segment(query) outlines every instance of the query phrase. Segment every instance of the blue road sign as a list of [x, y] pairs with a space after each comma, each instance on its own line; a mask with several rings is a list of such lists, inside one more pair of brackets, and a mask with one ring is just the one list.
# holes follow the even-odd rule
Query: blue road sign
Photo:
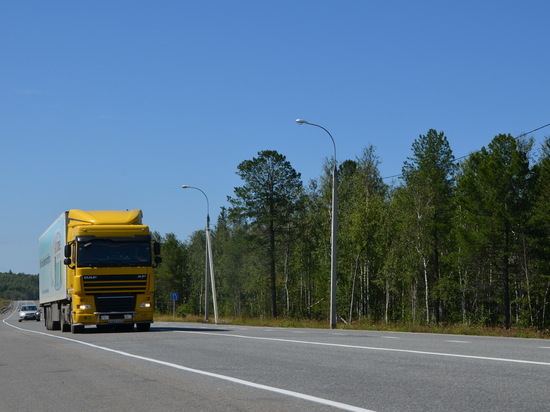
[[178, 300], [178, 293], [171, 293], [171, 300], [174, 301]]

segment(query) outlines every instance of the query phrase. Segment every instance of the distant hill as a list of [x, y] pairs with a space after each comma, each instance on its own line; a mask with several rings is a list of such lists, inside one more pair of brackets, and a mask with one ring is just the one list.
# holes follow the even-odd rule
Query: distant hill
[[37, 300], [39, 297], [39, 286], [38, 275], [29, 275], [21, 273], [17, 274], [10, 272], [8, 273], [0, 273], [0, 298], [11, 300]]

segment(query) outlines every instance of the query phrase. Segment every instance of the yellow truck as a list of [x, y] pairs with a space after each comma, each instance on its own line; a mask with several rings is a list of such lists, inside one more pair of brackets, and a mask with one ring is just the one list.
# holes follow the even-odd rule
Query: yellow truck
[[65, 332], [82, 333], [87, 325], [94, 325], [99, 328], [112, 326], [127, 330], [133, 330], [135, 325], [138, 331], [148, 331], [153, 320], [155, 280], [152, 269], [161, 262], [159, 243], [152, 241], [148, 226], [142, 224], [142, 210], [120, 211], [85, 211], [73, 209], [61, 214], [39, 239], [39, 297], [47, 330], [61, 330]]

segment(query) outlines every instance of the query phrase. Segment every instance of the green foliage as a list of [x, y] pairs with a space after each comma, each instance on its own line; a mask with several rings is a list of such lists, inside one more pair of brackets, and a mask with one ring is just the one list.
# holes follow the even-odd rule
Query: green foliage
[[[244, 186], [235, 188], [235, 197], [228, 197], [229, 202], [232, 206], [229, 210], [231, 216], [234, 221], [243, 223], [257, 239], [257, 243], [265, 253], [266, 267], [264, 272], [269, 273], [269, 294], [271, 298], [271, 316], [278, 317], [278, 292], [280, 280], [277, 275], [277, 257], [282, 255], [283, 259], [288, 259], [288, 244], [293, 236], [294, 217], [299, 205], [302, 186], [299, 173], [295, 171], [285, 157], [275, 151], [260, 151], [257, 158], [242, 162], [238, 167], [238, 174], [244, 182]], [[283, 265], [283, 272], [287, 267]]]
[[533, 238], [533, 243], [537, 256], [543, 260], [546, 264], [550, 263], [550, 242], [547, 241], [550, 237], [550, 138], [547, 138], [543, 144], [541, 152], [541, 158], [534, 168], [535, 184], [533, 192], [533, 205], [532, 214], [529, 222], [530, 226], [530, 230]]
[[190, 288], [191, 281], [187, 269], [188, 265], [187, 252], [187, 246], [178, 240], [174, 234], [170, 233], [156, 240], [161, 241], [163, 262], [159, 267], [155, 269], [156, 291], [156, 306], [162, 313], [171, 310], [172, 306], [170, 299], [171, 293], [176, 293], [184, 299], [190, 295]]
[[421, 135], [413, 144], [413, 156], [404, 164], [403, 171], [404, 186], [396, 198], [397, 208], [400, 212], [400, 224], [397, 230], [401, 230], [402, 247], [406, 248], [404, 255], [409, 258], [403, 262], [407, 267], [407, 272], [411, 273], [412, 290], [415, 295], [412, 318], [416, 320], [416, 312], [421, 306], [416, 303], [422, 301], [423, 317], [428, 325], [433, 318], [438, 323], [444, 320], [446, 311], [452, 310], [452, 303], [444, 292], [448, 290], [449, 278], [452, 274], [445, 266], [445, 262], [450, 252], [451, 217], [453, 213], [451, 200], [454, 192], [453, 177], [455, 170], [454, 157], [444, 133], [430, 129], [426, 135]]
[[481, 291], [478, 302], [482, 302], [481, 312], [489, 314], [489, 321], [493, 322], [497, 320], [495, 304], [500, 305], [501, 320], [505, 328], [510, 328], [512, 312], [512, 296], [511, 285], [513, 276], [517, 278], [516, 287], [520, 288], [522, 274], [518, 271], [520, 262], [527, 252], [525, 248], [527, 224], [531, 206], [530, 202], [532, 187], [531, 169], [529, 163], [529, 155], [530, 145], [520, 145], [511, 135], [497, 135], [488, 146], [473, 154], [463, 165], [458, 181], [457, 203], [460, 210], [460, 219], [457, 232], [459, 244], [461, 248], [460, 257], [463, 268], [470, 266], [476, 295]]
[[0, 273], [0, 298], [12, 300], [37, 300], [39, 297], [38, 275], [29, 275], [21, 273], [15, 274], [10, 271], [9, 273]]
[[362, 156], [355, 161], [345, 161], [340, 168], [339, 205], [339, 259], [340, 265], [338, 294], [340, 307], [346, 308], [340, 312], [350, 323], [355, 318], [366, 317], [372, 319], [379, 319], [384, 316], [384, 301], [386, 284], [383, 270], [388, 248], [386, 233], [387, 216], [386, 199], [388, 188], [383, 182], [378, 171], [379, 161], [372, 146], [363, 151]]
[[[538, 162], [530, 164], [532, 142], [515, 140], [510, 135], [498, 135], [485, 147], [470, 156], [457, 167], [445, 134], [431, 129], [412, 143], [412, 156], [404, 163], [402, 184], [389, 186], [382, 181], [378, 170], [380, 162], [373, 147], [367, 147], [357, 159], [343, 161], [338, 168], [338, 262], [337, 307], [339, 324], [348, 327], [398, 327], [407, 330], [438, 330], [454, 333], [472, 333], [497, 326], [545, 330], [550, 329], [550, 139], [545, 140]], [[283, 155], [273, 151], [262, 151], [257, 157], [240, 163], [237, 173], [244, 182], [229, 199], [230, 209], [222, 208], [212, 237], [219, 314], [223, 318], [235, 318], [268, 325], [276, 315], [281, 325], [300, 326], [309, 323], [327, 326], [329, 313], [332, 164], [327, 161], [322, 174], [304, 189], [297, 173]], [[205, 231], [196, 231], [186, 242], [179, 242], [172, 233], [162, 238], [164, 263], [157, 270], [157, 310], [171, 314], [170, 292], [179, 291], [178, 314], [200, 319], [204, 309]]]

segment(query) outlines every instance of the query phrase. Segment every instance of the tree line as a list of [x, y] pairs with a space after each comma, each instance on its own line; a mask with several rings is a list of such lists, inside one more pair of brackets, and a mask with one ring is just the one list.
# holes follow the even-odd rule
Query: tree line
[[10, 271], [7, 273], [0, 273], [0, 298], [8, 300], [37, 300], [39, 293], [38, 275], [29, 275], [21, 273], [17, 274]]
[[[495, 136], [487, 147], [458, 160], [454, 157], [445, 133], [431, 129], [413, 142], [411, 156], [404, 162], [400, 179], [390, 184], [385, 182], [379, 171], [380, 160], [370, 145], [356, 158], [338, 164], [338, 268], [337, 301], [338, 321], [349, 323], [359, 320], [389, 323], [462, 323], [509, 327], [517, 325], [548, 329], [550, 322], [550, 138], [537, 149], [530, 138], [517, 139], [507, 133]], [[327, 319], [329, 314], [331, 193], [333, 159], [327, 159], [322, 176], [305, 185], [284, 155], [272, 150], [266, 150], [238, 165], [237, 172], [243, 182], [228, 199], [228, 207], [222, 208], [212, 233], [219, 316], [285, 317]], [[205, 231], [200, 229], [183, 242], [172, 233], [156, 236], [163, 244], [163, 263], [157, 270], [157, 306], [162, 311], [171, 309], [170, 292], [178, 292], [182, 299], [180, 311], [202, 315], [204, 307]]]

